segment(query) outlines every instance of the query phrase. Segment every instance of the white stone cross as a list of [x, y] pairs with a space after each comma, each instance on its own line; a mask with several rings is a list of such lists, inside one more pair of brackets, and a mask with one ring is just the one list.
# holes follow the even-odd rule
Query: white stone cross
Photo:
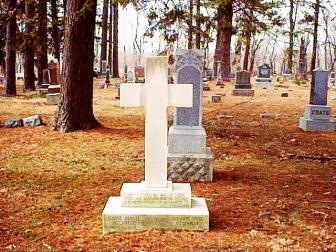
[[132, 107], [145, 106], [145, 188], [168, 188], [167, 173], [167, 156], [168, 152], [167, 141], [167, 106], [188, 107], [192, 107], [193, 91], [193, 84], [187, 84], [182, 85], [178, 84], [168, 84], [168, 57], [146, 57], [146, 71], [145, 76], [146, 84], [124, 84], [120, 85], [120, 106], [125, 107]]

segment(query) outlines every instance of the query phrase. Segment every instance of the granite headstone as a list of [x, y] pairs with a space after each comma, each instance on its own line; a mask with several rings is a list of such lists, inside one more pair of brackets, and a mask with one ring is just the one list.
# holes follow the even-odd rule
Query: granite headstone
[[313, 71], [312, 79], [311, 84], [314, 88], [314, 92], [311, 92], [310, 97], [310, 104], [315, 105], [327, 105], [327, 101], [328, 83], [328, 71], [318, 68]]

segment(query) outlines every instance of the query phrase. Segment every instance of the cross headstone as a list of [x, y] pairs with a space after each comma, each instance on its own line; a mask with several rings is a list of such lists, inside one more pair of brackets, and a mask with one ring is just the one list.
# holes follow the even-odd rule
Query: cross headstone
[[145, 106], [145, 181], [138, 183], [123, 183], [119, 197], [110, 197], [105, 206], [103, 212], [103, 233], [114, 232], [123, 232], [144, 231], [150, 229], [166, 229], [195, 230], [204, 231], [209, 229], [209, 212], [204, 198], [192, 197], [190, 183], [173, 183], [167, 180], [167, 106], [192, 106], [192, 85], [182, 85], [172, 84], [168, 85], [168, 79], [167, 72], [168, 62], [167, 57], [150, 57], [146, 59], [146, 84], [130, 84], [126, 83], [121, 85], [120, 104], [122, 106], [132, 107]]
[[125, 84], [121, 85], [120, 96], [120, 106], [127, 107], [145, 106], [146, 113], [145, 124], [145, 187], [151, 187], [167, 188], [167, 106], [192, 107], [192, 85], [182, 85], [172, 84], [168, 85], [168, 81], [167, 70], [168, 66], [166, 57], [148, 57], [146, 63], [146, 84]]
[[325, 69], [318, 68], [313, 71], [311, 83], [312, 87], [310, 97], [310, 104], [315, 105], [327, 105], [328, 79], [328, 71], [324, 70]]

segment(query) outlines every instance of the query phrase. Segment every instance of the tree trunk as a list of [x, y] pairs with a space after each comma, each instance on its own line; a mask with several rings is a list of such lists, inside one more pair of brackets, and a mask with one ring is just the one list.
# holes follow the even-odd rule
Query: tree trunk
[[218, 27], [217, 31], [218, 33], [217, 37], [218, 41], [218, 48], [216, 48], [218, 59], [221, 63], [221, 72], [223, 81], [230, 81], [229, 75], [231, 71], [231, 66], [230, 53], [231, 39], [233, 32], [232, 22], [233, 14], [233, 5], [232, 0], [229, 0], [224, 3], [220, 4], [218, 8]]
[[193, 30], [192, 24], [193, 22], [193, 0], [189, 0], [189, 18], [188, 23], [189, 21], [188, 28], [188, 49], [192, 49]]
[[[316, 0], [314, 11], [314, 28], [313, 47], [312, 51], [311, 68], [311, 74], [313, 74], [313, 70], [315, 69], [316, 59], [317, 40], [318, 34], [318, 22], [319, 12], [320, 0]], [[314, 92], [315, 91], [314, 88], [315, 86], [313, 82], [314, 82], [314, 78], [313, 77], [311, 81], [310, 100], [310, 104], [313, 104]]]
[[118, 1], [116, 0], [114, 0], [113, 13], [113, 73], [112, 77], [115, 78], [119, 78], [119, 70], [118, 51], [118, 10]]
[[318, 24], [319, 10], [320, 0], [316, 0], [314, 11], [314, 26], [313, 43], [312, 55], [311, 64], [311, 72], [315, 69], [316, 65], [316, 60], [317, 46], [318, 28]]
[[53, 48], [53, 54], [55, 58], [59, 63], [60, 61], [60, 47], [59, 32], [58, 21], [58, 17], [57, 12], [58, 14], [57, 4], [57, 0], [50, 0], [51, 6], [51, 12], [52, 26], [52, 30]]
[[307, 67], [306, 50], [305, 41], [303, 37], [302, 36], [300, 45], [299, 60], [299, 67], [298, 71], [300, 74], [300, 80], [302, 80], [306, 79], [305, 76], [306, 71]]
[[94, 36], [95, 24], [96, 6], [97, 2], [94, 0], [89, 1], [85, 0], [68, 0], [66, 17], [64, 49], [65, 73], [65, 80], [60, 102], [55, 113], [53, 124], [54, 129], [64, 132], [73, 131], [79, 129], [87, 129], [99, 126], [99, 124], [95, 118], [93, 112], [93, 78], [92, 71], [94, 60]]
[[38, 22], [39, 24], [38, 31], [38, 35], [39, 47], [37, 51], [37, 57], [38, 79], [38, 85], [41, 85], [43, 80], [43, 70], [48, 68], [48, 63], [47, 52], [48, 48], [47, 41], [47, 1], [45, 0], [39, 0]]
[[[16, 52], [15, 48], [16, 40], [16, 15], [15, 13], [10, 16], [10, 17], [8, 22], [6, 26], [6, 43], [5, 47], [6, 55], [5, 80], [5, 95], [16, 95]], [[16, 5], [16, 0], [9, 0], [9, 3], [8, 10], [12, 12]]]
[[105, 0], [103, 1], [103, 5], [102, 24], [102, 31], [101, 44], [101, 48], [100, 67], [100, 71], [102, 74], [102, 61], [106, 61], [107, 57], [107, 35], [108, 27], [107, 29], [108, 19], [108, 14], [109, 0]]
[[110, 0], [110, 4], [109, 25], [109, 33], [108, 50], [108, 63], [111, 68], [113, 63], [112, 58], [113, 52], [112, 54], [113, 38], [113, 0]]
[[196, 0], [196, 48], [199, 49], [200, 49], [201, 45], [201, 26], [200, 9], [200, 4], [201, 6], [200, 0]]
[[294, 16], [293, 18], [294, 12], [294, 0], [290, 0], [290, 5], [289, 20], [290, 24], [289, 31], [289, 41], [288, 56], [287, 67], [292, 73], [293, 63], [293, 56], [294, 38]]
[[251, 55], [250, 64], [249, 71], [252, 75], [253, 73], [255, 58], [256, 53], [257, 49], [253, 48], [252, 47]]
[[247, 72], [248, 68], [249, 58], [250, 52], [251, 36], [251, 31], [247, 31], [245, 39], [246, 39], [246, 44], [244, 57], [243, 64], [243, 70], [246, 70]]
[[242, 44], [242, 40], [240, 36], [237, 38], [235, 49], [234, 58], [232, 62], [232, 65], [234, 69], [236, 72], [241, 71], [241, 54]]
[[33, 23], [34, 14], [35, 10], [34, 9], [34, 2], [30, 0], [26, 0], [25, 3], [25, 20], [24, 53], [24, 91], [35, 90], [35, 84], [34, 63], [34, 52], [33, 39], [31, 35], [33, 28], [32, 21]]

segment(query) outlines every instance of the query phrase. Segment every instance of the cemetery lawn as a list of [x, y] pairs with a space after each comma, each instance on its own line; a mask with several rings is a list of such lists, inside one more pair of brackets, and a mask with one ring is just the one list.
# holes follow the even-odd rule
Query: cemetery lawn
[[[151, 230], [140, 233], [112, 234], [102, 235], [102, 211], [109, 196], [119, 196], [119, 191], [123, 182], [135, 182], [143, 180], [144, 136], [144, 111], [140, 108], [119, 108], [115, 88], [99, 89], [96, 82], [94, 89], [94, 113], [103, 126], [97, 129], [64, 134], [53, 131], [47, 126], [28, 128], [0, 128], [0, 251], [218, 251], [336, 251], [336, 133], [307, 133], [298, 128], [298, 119], [302, 115], [309, 96], [309, 88], [288, 82], [289, 88], [256, 89], [256, 97], [231, 97], [232, 83], [221, 90], [211, 83], [212, 91], [204, 92], [203, 107], [203, 124], [207, 133], [207, 142], [214, 155], [214, 182], [192, 182], [192, 193], [206, 198], [210, 214], [210, 232], [161, 231]], [[0, 97], [0, 120], [2, 124], [6, 118], [20, 118], [40, 113], [44, 121], [48, 122], [56, 106], [47, 106], [45, 98], [39, 98], [37, 91], [14, 97]], [[209, 103], [208, 94], [226, 93], [221, 103]], [[332, 110], [336, 116], [336, 100], [329, 100]], [[271, 118], [260, 118], [261, 113], [272, 112]], [[286, 91], [290, 97], [280, 97]], [[329, 96], [336, 95], [334, 91], [329, 91]]]

